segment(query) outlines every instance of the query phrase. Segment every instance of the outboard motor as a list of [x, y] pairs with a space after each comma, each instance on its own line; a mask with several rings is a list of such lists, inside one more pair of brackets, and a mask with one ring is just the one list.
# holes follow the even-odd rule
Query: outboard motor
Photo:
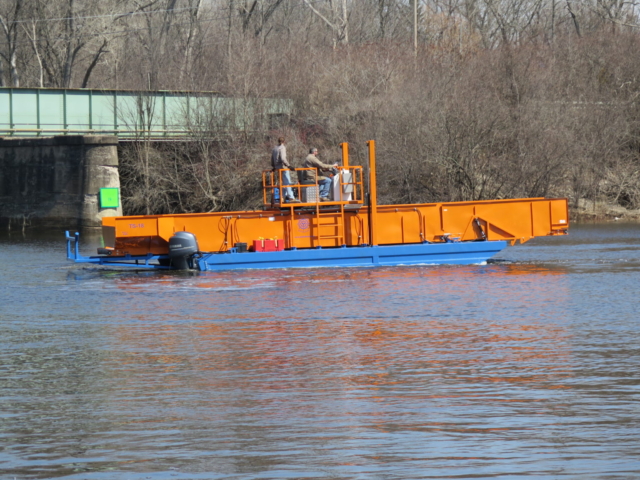
[[193, 268], [193, 255], [199, 251], [197, 240], [194, 234], [183, 231], [178, 231], [169, 240], [169, 256], [172, 267], [181, 270], [185, 270]]

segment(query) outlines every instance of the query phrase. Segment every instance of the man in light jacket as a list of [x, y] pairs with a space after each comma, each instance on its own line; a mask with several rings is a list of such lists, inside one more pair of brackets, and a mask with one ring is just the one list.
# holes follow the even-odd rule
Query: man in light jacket
[[306, 183], [315, 183], [317, 177], [317, 182], [319, 186], [320, 201], [329, 201], [329, 190], [332, 182], [330, 177], [320, 175], [320, 171], [330, 172], [334, 170], [337, 165], [337, 163], [333, 165], [328, 165], [321, 162], [317, 157], [318, 153], [317, 148], [311, 148], [308, 155], [303, 163], [303, 167], [308, 168], [313, 168], [310, 170], [305, 170], [305, 177]]
[[282, 183], [281, 190], [285, 193], [286, 191], [285, 201], [291, 203], [299, 203], [299, 200], [294, 198], [293, 189], [285, 186], [294, 184], [291, 181], [289, 170], [292, 168], [287, 159], [285, 141], [284, 137], [278, 137], [278, 146], [274, 147], [272, 151], [272, 168], [276, 171], [282, 169], [288, 169], [282, 172], [281, 173]]

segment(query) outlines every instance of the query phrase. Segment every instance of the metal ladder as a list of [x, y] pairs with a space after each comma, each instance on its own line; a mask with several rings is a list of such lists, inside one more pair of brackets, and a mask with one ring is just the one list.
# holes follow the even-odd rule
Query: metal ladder
[[[339, 210], [322, 211], [320, 208], [320, 204], [317, 204], [315, 210], [315, 222], [316, 234], [314, 237], [314, 242], [316, 247], [327, 246], [322, 244], [322, 240], [338, 239], [338, 246], [345, 245], [344, 218], [344, 204], [339, 204]], [[322, 229], [326, 229], [331, 228], [333, 234], [323, 234]], [[328, 219], [332, 221], [323, 223], [323, 221]]]

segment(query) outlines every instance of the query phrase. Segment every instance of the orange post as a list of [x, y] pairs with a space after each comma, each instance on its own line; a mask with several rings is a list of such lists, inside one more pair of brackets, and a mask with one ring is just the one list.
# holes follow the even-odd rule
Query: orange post
[[369, 194], [370, 198], [369, 213], [370, 217], [369, 224], [369, 229], [370, 245], [374, 246], [378, 246], [377, 232], [376, 228], [377, 220], [377, 201], [376, 178], [376, 174], [375, 141], [370, 139], [367, 143], [369, 150]]
[[345, 167], [349, 167], [349, 156], [348, 143], [344, 142], [340, 144], [342, 151], [342, 166]]

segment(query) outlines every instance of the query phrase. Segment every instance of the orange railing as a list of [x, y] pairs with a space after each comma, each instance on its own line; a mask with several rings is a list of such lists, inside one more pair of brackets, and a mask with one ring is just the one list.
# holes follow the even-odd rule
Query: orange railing
[[[312, 168], [296, 168], [291, 170], [285, 169], [263, 171], [262, 177], [263, 185], [263, 202], [265, 206], [276, 207], [308, 206], [320, 204], [319, 195], [319, 186], [317, 180], [307, 183], [304, 179], [304, 171], [316, 170]], [[363, 168], [359, 166], [350, 166], [348, 167], [337, 167], [338, 173], [332, 176], [332, 183], [330, 189], [331, 199], [327, 202], [322, 202], [323, 205], [339, 205], [364, 204], [364, 183]], [[291, 188], [298, 192], [299, 203], [288, 203], [284, 201], [283, 188]], [[282, 187], [283, 174], [289, 170], [292, 184]]]

